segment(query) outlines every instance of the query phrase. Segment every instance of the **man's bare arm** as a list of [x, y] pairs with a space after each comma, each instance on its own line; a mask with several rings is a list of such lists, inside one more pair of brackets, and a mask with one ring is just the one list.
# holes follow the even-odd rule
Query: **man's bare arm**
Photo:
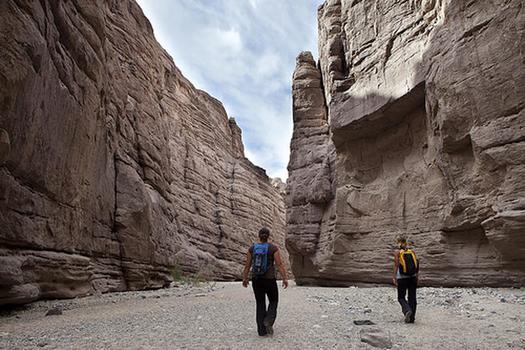
[[393, 276], [392, 280], [394, 285], [397, 286], [397, 273], [399, 261], [399, 252], [396, 252], [394, 255], [394, 263]]
[[243, 286], [246, 287], [248, 286], [248, 277], [249, 271], [251, 267], [252, 260], [252, 256], [250, 251], [247, 252], [245, 264], [243, 272]]
[[274, 258], [277, 265], [279, 269], [279, 271], [283, 280], [283, 287], [286, 289], [288, 286], [288, 279], [286, 271], [284, 265], [280, 256], [280, 252], [281, 251], [277, 250], [274, 255]]

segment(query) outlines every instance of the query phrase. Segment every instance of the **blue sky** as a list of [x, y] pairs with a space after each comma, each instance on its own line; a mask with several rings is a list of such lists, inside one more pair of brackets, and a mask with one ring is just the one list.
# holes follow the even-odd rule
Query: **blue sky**
[[246, 156], [255, 164], [266, 169], [269, 176], [286, 179], [292, 126], [291, 80], [297, 54], [301, 51], [311, 51], [317, 58], [317, 8], [324, 0], [137, 0], [153, 26], [156, 38], [169, 53], [183, 73], [196, 87], [206, 91], [223, 102], [229, 116], [234, 117], [242, 130]]

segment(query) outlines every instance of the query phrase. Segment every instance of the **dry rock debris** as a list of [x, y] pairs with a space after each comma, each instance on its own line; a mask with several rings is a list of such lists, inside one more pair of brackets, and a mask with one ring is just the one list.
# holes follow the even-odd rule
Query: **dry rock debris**
[[[258, 337], [255, 325], [255, 312], [253, 292], [242, 287], [239, 282], [225, 283], [219, 282], [200, 286], [182, 285], [178, 288], [135, 292], [109, 293], [98, 296], [65, 300], [48, 300], [32, 303], [2, 316], [0, 324], [0, 346], [8, 349], [35, 348], [41, 343], [52, 349], [115, 348], [165, 349], [169, 348], [192, 349], [210, 348], [249, 349], [360, 349], [385, 348], [415, 350], [480, 349], [522, 349], [525, 344], [524, 289], [501, 289], [479, 288], [475, 294], [470, 288], [418, 288], [418, 313], [414, 324], [405, 324], [396, 296], [396, 289], [389, 287], [367, 288], [343, 288], [297, 287], [292, 283], [288, 289], [280, 290], [278, 315], [273, 337]], [[62, 316], [50, 318], [44, 316], [45, 310], [58, 305], [69, 311]], [[470, 315], [457, 310], [459, 304], [473, 305]], [[379, 311], [367, 316], [361, 311], [365, 304]], [[439, 303], [441, 298], [457, 300], [455, 305], [443, 306]], [[354, 320], [371, 320], [375, 325], [355, 325]], [[475, 305], [482, 305], [486, 311], [477, 311]], [[500, 297], [506, 298], [509, 303], [500, 303]], [[486, 318], [479, 318], [484, 312], [491, 315]]]
[[46, 312], [45, 316], [53, 316], [62, 315], [63, 313], [63, 311], [61, 307], [59, 306], [55, 306], [51, 308]]
[[371, 328], [367, 329], [360, 330], [360, 337], [361, 341], [370, 345], [373, 347], [383, 349], [388, 349], [392, 348], [392, 342], [389, 335], [380, 329], [378, 328]]

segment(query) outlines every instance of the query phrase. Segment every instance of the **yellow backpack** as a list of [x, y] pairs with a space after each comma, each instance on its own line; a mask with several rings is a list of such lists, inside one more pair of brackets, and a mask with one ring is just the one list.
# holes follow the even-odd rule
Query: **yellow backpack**
[[399, 254], [399, 268], [400, 274], [410, 276], [414, 275], [419, 271], [419, 267], [416, 255], [414, 251], [410, 249], [400, 249]]

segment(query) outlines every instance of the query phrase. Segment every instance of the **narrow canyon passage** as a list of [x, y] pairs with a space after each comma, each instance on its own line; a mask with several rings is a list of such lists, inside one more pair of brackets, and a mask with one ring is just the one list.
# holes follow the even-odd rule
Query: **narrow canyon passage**
[[[40, 348], [47, 349], [253, 349], [264, 347], [270, 349], [369, 349], [376, 348], [409, 349], [522, 349], [525, 345], [525, 289], [455, 288], [422, 288], [418, 290], [419, 304], [416, 324], [403, 324], [394, 289], [386, 287], [368, 288], [322, 288], [290, 286], [287, 290], [280, 289], [280, 302], [274, 337], [258, 337], [255, 328], [255, 305], [251, 288], [245, 289], [238, 283], [214, 283], [191, 287], [181, 287], [154, 291], [115, 293], [70, 300], [35, 302], [23, 310], [14, 310], [5, 314], [0, 325], [0, 349]], [[47, 309], [59, 306], [64, 310], [62, 315], [45, 316]], [[355, 320], [371, 320], [375, 325], [357, 326]], [[370, 339], [376, 347], [364, 343], [361, 339]]]

